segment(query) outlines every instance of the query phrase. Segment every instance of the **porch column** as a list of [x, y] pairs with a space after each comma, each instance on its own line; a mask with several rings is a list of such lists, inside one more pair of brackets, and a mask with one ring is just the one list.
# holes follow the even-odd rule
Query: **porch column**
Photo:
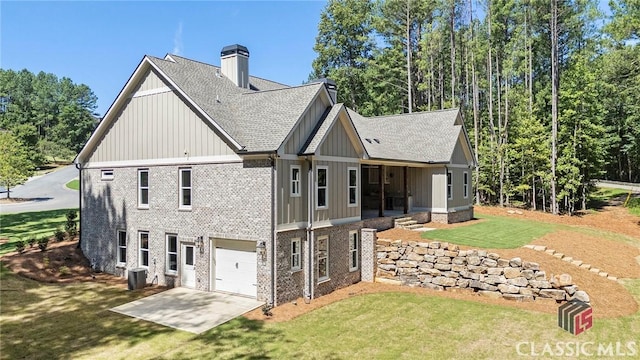
[[404, 214], [407, 214], [409, 210], [408, 205], [408, 168], [406, 165], [403, 169], [403, 179], [404, 183], [403, 186], [404, 206]]
[[379, 210], [378, 217], [384, 217], [385, 196], [384, 193], [384, 165], [379, 165], [379, 189], [380, 193]]

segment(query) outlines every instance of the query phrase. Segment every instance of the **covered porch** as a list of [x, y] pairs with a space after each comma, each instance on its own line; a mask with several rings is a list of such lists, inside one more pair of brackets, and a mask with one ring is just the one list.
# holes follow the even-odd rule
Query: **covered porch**
[[406, 166], [392, 166], [380, 164], [361, 164], [361, 196], [362, 202], [361, 215], [364, 220], [379, 217], [399, 217], [406, 214], [425, 211], [427, 207], [428, 179], [426, 168], [414, 168]]

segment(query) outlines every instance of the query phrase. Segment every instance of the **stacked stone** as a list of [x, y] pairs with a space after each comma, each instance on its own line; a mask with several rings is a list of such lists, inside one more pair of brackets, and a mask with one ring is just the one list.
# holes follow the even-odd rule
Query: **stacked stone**
[[548, 298], [560, 302], [574, 299], [589, 302], [589, 296], [583, 291], [579, 291], [568, 274], [547, 277], [545, 271], [541, 270], [538, 263], [525, 261], [520, 258], [504, 259], [497, 254], [481, 250], [460, 250], [458, 246], [444, 242], [422, 242], [379, 239], [376, 246], [377, 256], [377, 265], [376, 278], [409, 286], [418, 286], [438, 290], [444, 290], [453, 288], [476, 292], [484, 296], [519, 301], [532, 301], [538, 298]]

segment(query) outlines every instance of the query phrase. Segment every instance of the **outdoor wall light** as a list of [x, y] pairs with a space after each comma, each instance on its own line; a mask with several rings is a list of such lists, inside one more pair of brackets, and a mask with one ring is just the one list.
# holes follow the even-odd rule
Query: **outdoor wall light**
[[256, 245], [256, 249], [258, 253], [261, 257], [264, 261], [264, 259], [266, 252], [266, 242], [264, 241], [258, 241]]
[[195, 241], [196, 248], [201, 249], [203, 249], [204, 243], [203, 236], [198, 236]]

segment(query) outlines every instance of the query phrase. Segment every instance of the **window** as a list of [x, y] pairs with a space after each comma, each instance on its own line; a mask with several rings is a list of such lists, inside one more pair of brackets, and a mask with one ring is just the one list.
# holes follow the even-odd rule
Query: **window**
[[114, 170], [112, 169], [105, 169], [101, 171], [101, 180], [105, 181], [108, 180], [113, 180], [114, 178]]
[[117, 230], [117, 263], [120, 265], [126, 265], [127, 253], [127, 236], [126, 231], [121, 230]]
[[149, 208], [149, 173], [148, 169], [142, 169], [138, 171], [138, 207], [143, 208]]
[[191, 169], [180, 169], [180, 207], [190, 209], [192, 204], [192, 184]]
[[451, 200], [453, 199], [452, 186], [452, 173], [449, 171], [447, 171], [447, 197], [450, 201]]
[[291, 269], [292, 271], [296, 271], [301, 269], [301, 242], [299, 238], [296, 238], [291, 240]]
[[290, 168], [290, 196], [294, 197], [298, 197], [301, 196], [300, 189], [300, 181], [301, 169], [299, 165], [292, 165]]
[[328, 260], [329, 252], [329, 240], [328, 236], [320, 236], [317, 240], [317, 264], [318, 282], [324, 281], [329, 279], [329, 264]]
[[166, 259], [167, 267], [167, 272], [173, 273], [177, 272], [177, 250], [178, 240], [176, 234], [167, 234], [166, 237], [167, 261]]
[[468, 177], [468, 172], [464, 172], [463, 175], [463, 194], [464, 198], [468, 198], [468, 184], [469, 186]]
[[149, 267], [149, 232], [140, 231], [139, 234], [139, 265], [145, 267]]
[[348, 170], [348, 206], [358, 206], [358, 173], [357, 168], [349, 167]]
[[316, 182], [317, 198], [316, 200], [318, 209], [326, 209], [328, 206], [328, 181], [327, 177], [328, 173], [328, 168], [325, 166], [318, 166], [316, 172], [317, 177]]
[[359, 238], [358, 231], [349, 231], [349, 250], [350, 258], [349, 267], [349, 271], [356, 271], [358, 268], [359, 260], [358, 262], [359, 256]]

